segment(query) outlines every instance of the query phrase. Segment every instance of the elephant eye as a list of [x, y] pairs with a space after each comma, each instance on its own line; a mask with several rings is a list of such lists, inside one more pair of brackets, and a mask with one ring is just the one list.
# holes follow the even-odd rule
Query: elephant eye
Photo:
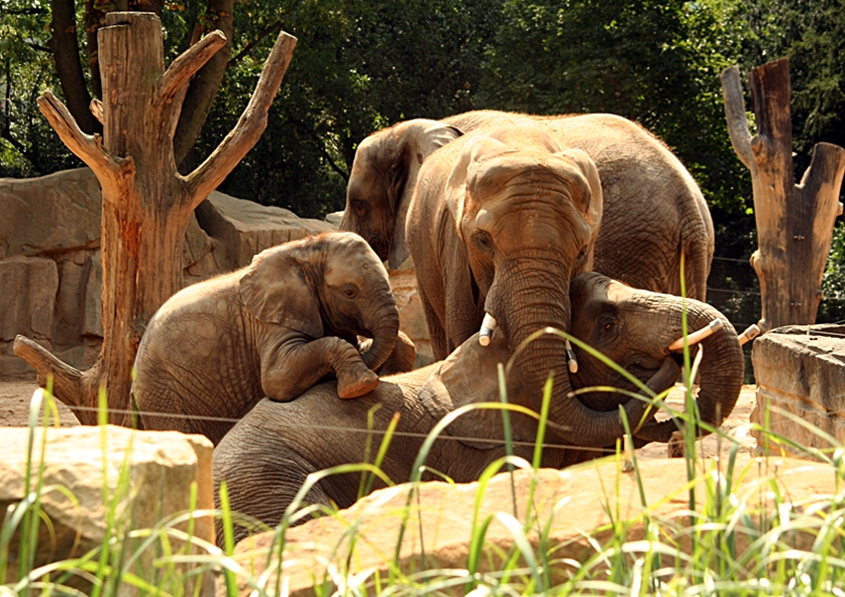
[[583, 247], [575, 259], [579, 261], [583, 259], [586, 255], [587, 248]]
[[599, 318], [599, 327], [601, 331], [606, 333], [614, 330], [617, 326], [617, 322], [615, 318], [606, 315]]
[[473, 235], [472, 240], [474, 245], [480, 250], [488, 254], [492, 253], [494, 246], [492, 239], [488, 233], [484, 231], [479, 231]]
[[352, 200], [351, 204], [354, 211], [357, 216], [362, 217], [366, 216], [368, 211], [368, 207], [367, 203], [361, 200]]
[[350, 283], [345, 285], [342, 290], [344, 296], [349, 299], [354, 299], [358, 294], [358, 289], [355, 285]]

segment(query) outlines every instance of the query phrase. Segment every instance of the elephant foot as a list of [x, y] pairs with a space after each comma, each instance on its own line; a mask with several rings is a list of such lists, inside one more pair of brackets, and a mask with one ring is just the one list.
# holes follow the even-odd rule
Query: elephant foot
[[379, 378], [377, 374], [362, 364], [352, 372], [338, 372], [338, 394], [340, 398], [345, 399], [360, 397], [374, 390], [379, 384]]

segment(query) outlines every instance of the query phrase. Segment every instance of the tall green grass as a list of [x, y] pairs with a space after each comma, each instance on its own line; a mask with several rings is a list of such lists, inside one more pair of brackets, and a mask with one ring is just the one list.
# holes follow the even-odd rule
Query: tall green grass
[[[449, 414], [429, 433], [416, 460], [405, 507], [399, 513], [402, 531], [392, 547], [393, 559], [385, 571], [356, 570], [351, 556], [333, 566], [314, 584], [315, 595], [544, 595], [845, 595], [845, 528], [845, 452], [833, 438], [813, 429], [830, 443], [830, 450], [806, 448], [757, 426], [772, 453], [741, 462], [738, 442], [716, 429], [707, 429], [719, 435], [725, 455], [707, 461], [699, 456], [696, 424], [693, 386], [697, 364], [687, 353], [685, 381], [686, 413], [672, 411], [661, 396], [629, 394], [685, 420], [685, 456], [687, 467], [686, 508], [678, 517], [655, 516], [645, 496], [636, 453], [620, 442], [616, 452], [601, 461], [615, 464], [616, 476], [601, 480], [608, 525], [581, 538], [590, 550], [579, 562], [560, 557], [559, 546], [550, 540], [554, 516], [540, 514], [535, 498], [553, 380], [546, 383], [540, 415], [508, 403], [504, 390], [499, 403], [465, 406]], [[311, 474], [273, 532], [270, 550], [260, 556], [264, 565], [255, 567], [233, 558], [232, 525], [248, 521], [229, 510], [225, 483], [220, 490], [221, 511], [197, 510], [195, 487], [190, 508], [146, 529], [132, 528], [119, 505], [129, 490], [128, 463], [124, 462], [116, 485], [101, 489], [108, 527], [102, 544], [57, 562], [37, 564], [40, 530], [51, 523], [41, 504], [44, 496], [55, 492], [76, 500], [64, 486], [44, 484], [43, 472], [47, 443], [45, 429], [59, 420], [49, 391], [33, 400], [30, 413], [25, 498], [5, 511], [0, 532], [0, 595], [148, 595], [175, 596], [200, 594], [199, 576], [212, 573], [227, 595], [237, 595], [239, 582], [257, 596], [284, 594], [285, 547], [289, 528], [311, 514], [339, 517], [348, 529], [334, 552], [350, 554], [360, 537], [360, 521], [343, 518], [339, 513], [304, 504], [308, 489], [329, 475], [353, 472], [361, 474], [360, 495], [368, 494], [376, 478], [392, 483], [379, 468], [392, 439], [395, 421], [376, 447], [369, 439], [368, 450], [374, 462], [343, 466]], [[515, 456], [509, 437], [507, 454], [489, 465], [479, 478], [465, 568], [444, 570], [427, 564], [423, 542], [422, 565], [410, 569], [401, 562], [400, 549], [408, 529], [421, 523], [418, 501], [427, 455], [440, 434], [454, 419], [475, 408], [501, 409], [506, 430], [509, 413], [518, 412], [539, 418], [539, 431], [531, 462]], [[795, 504], [778, 478], [779, 447], [806, 454], [824, 463], [835, 482], [836, 491], [802, 504]], [[525, 509], [482, 515], [482, 496], [496, 473], [511, 471], [511, 492], [515, 498], [514, 470], [523, 470], [532, 475]], [[222, 519], [224, 549], [193, 537], [194, 521], [206, 515]], [[628, 520], [620, 509], [619, 479], [630, 474], [639, 486], [639, 516]], [[737, 492], [741, 480], [752, 471], [768, 477], [755, 500], [744, 499]], [[504, 526], [512, 540], [509, 548], [490, 544], [486, 537], [493, 523]], [[101, 417], [102, 448], [106, 458], [106, 417]], [[634, 528], [642, 529], [642, 539], [631, 540]], [[554, 513], [566, 508], [566, 497], [555, 506]], [[705, 490], [696, 493], [692, 487], [701, 481]], [[638, 422], [624, 421], [629, 431]], [[569, 337], [584, 350], [592, 349]], [[649, 390], [632, 378], [644, 393]]]

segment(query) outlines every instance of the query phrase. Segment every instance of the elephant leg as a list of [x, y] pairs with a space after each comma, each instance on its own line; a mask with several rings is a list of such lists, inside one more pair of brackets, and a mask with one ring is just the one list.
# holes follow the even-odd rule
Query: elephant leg
[[423, 286], [418, 284], [418, 289], [423, 307], [424, 315], [429, 333], [432, 350], [435, 360], [441, 360], [446, 358], [449, 354], [447, 339], [445, 329], [438, 317], [430, 301], [427, 296]]
[[338, 381], [338, 395], [342, 398], [355, 398], [368, 393], [376, 388], [379, 382], [377, 374], [367, 367], [357, 349], [348, 342], [338, 337], [331, 336], [295, 345], [286, 344], [262, 358], [262, 387], [267, 397], [277, 401], [286, 401], [295, 398], [314, 385], [327, 373], [335, 371]]
[[[274, 528], [280, 523], [283, 514], [297, 494], [309, 475], [319, 470], [295, 451], [284, 445], [276, 445], [272, 451], [260, 445], [262, 434], [255, 433], [259, 429], [253, 429], [253, 434], [240, 434], [239, 439], [243, 440], [236, 458], [215, 450], [214, 461], [215, 507], [220, 509], [219, 488], [221, 480], [226, 481], [230, 510], [232, 514], [234, 539], [236, 543], [256, 531], [255, 520]], [[331, 507], [330, 499], [319, 485], [313, 485], [305, 495], [301, 506], [320, 505]], [[224, 536], [222, 519], [215, 521], [217, 544], [222, 547]], [[314, 517], [310, 515], [297, 520], [295, 524], [301, 524]], [[252, 449], [242, 443], [252, 443], [248, 438], [256, 438]], [[221, 450], [226, 451], [226, 445]]]

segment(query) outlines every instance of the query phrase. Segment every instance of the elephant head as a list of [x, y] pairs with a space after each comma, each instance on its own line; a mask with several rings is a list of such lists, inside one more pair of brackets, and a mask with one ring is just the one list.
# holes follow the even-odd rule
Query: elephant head
[[359, 235], [349, 232], [330, 232], [268, 249], [256, 256], [240, 280], [240, 292], [244, 304], [251, 315], [261, 321], [281, 324], [311, 337], [338, 336], [357, 346], [356, 334], [374, 339], [363, 358], [365, 365], [374, 370], [381, 366], [394, 349], [399, 325], [398, 313], [385, 268], [370, 246]]
[[453, 126], [426, 119], [415, 119], [400, 123], [372, 134], [363, 140], [357, 149], [348, 183], [346, 205], [340, 229], [356, 232], [366, 239], [382, 260], [388, 260], [390, 267], [396, 269], [409, 255], [405, 239], [405, 221], [409, 203], [415, 187], [420, 166], [431, 153], [461, 135], [461, 131]]
[[[549, 420], [561, 440], [579, 445], [600, 447], [611, 444], [624, 432], [618, 413], [594, 411], [569, 395], [570, 387], [563, 341], [554, 335], [544, 335], [521, 347], [530, 335], [547, 327], [570, 330], [570, 278], [591, 268], [594, 247], [602, 211], [602, 190], [594, 162], [580, 149], [562, 149], [541, 128], [509, 127], [488, 135], [480, 135], [467, 140], [454, 164], [447, 183], [446, 202], [466, 253], [476, 300], [484, 302], [484, 310], [498, 322], [512, 352], [519, 349], [515, 362], [527, 392], [534, 397], [534, 409], [539, 410], [542, 388], [550, 372], [556, 376]], [[638, 420], [645, 410], [640, 401], [631, 401], [629, 419]]]
[[[716, 318], [722, 319], [723, 327], [697, 345], [690, 347], [693, 356], [701, 346], [703, 354], [699, 371], [700, 387], [696, 402], [701, 420], [717, 428], [734, 408], [743, 383], [744, 357], [736, 332], [724, 316], [712, 306], [693, 299], [635, 289], [597, 273], [585, 273], [572, 280], [570, 290], [573, 312], [571, 334], [605, 355], [642, 381], [650, 378], [670, 353], [669, 346], [682, 336], [684, 314], [690, 332], [703, 328]], [[579, 369], [572, 383], [579, 387], [604, 385], [634, 390], [633, 384], [595, 357], [575, 347]], [[598, 410], [616, 410], [618, 404], [628, 402], [626, 394], [594, 392], [580, 396], [592, 408]], [[635, 434], [641, 439], [666, 442], [678, 426], [674, 420], [646, 425]]]

